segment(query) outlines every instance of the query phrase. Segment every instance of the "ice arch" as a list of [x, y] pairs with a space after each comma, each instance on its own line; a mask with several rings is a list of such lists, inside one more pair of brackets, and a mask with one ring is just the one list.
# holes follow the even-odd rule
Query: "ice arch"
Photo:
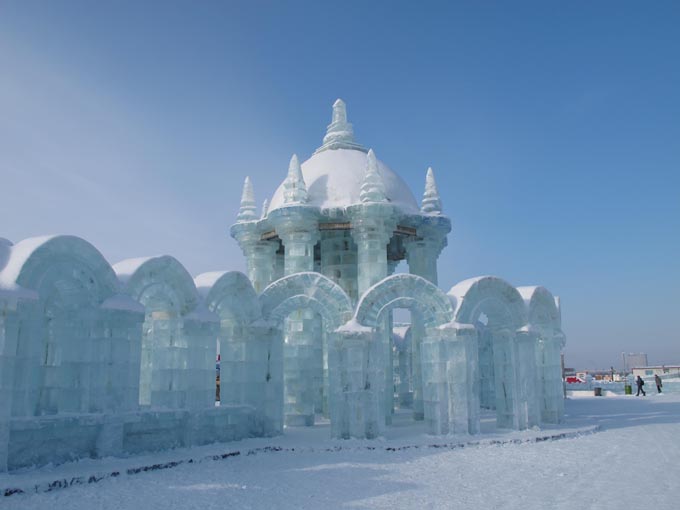
[[479, 347], [480, 403], [482, 407], [496, 410], [497, 427], [519, 429], [538, 424], [538, 400], [536, 395], [535, 342], [520, 331], [527, 323], [527, 315], [525, 305], [521, 295], [512, 285], [499, 278], [487, 276], [466, 280], [453, 287], [448, 294], [456, 307], [455, 318], [457, 322], [473, 325], [478, 331]]
[[199, 293], [203, 298], [208, 309], [219, 317], [220, 323], [218, 338], [220, 349], [220, 385], [219, 398], [221, 405], [234, 404], [246, 404], [258, 409], [266, 408], [264, 400], [266, 393], [267, 377], [269, 362], [269, 353], [266, 335], [260, 335], [255, 323], [261, 319], [261, 309], [257, 294], [247, 276], [239, 272], [210, 272], [199, 275], [194, 280]]
[[[88, 242], [73, 236], [46, 236], [26, 239], [13, 246], [0, 278], [4, 287], [16, 286], [37, 293], [37, 304], [20, 310], [16, 350], [12, 406], [14, 416], [52, 414], [68, 412], [98, 412], [132, 409], [137, 403], [129, 396], [136, 393], [137, 379], [130, 375], [130, 367], [139, 361], [140, 310], [117, 294], [118, 286], [114, 272], [98, 250]], [[121, 353], [113, 360], [105, 359], [100, 353], [113, 352]]]
[[[267, 286], [259, 297], [263, 317], [273, 328], [270, 350], [272, 360], [282, 360], [269, 372], [275, 382], [280, 382], [282, 389], [278, 394], [285, 395], [285, 405], [281, 404], [286, 425], [313, 425], [316, 409], [333, 408], [329, 401], [329, 384], [333, 376], [328, 366], [328, 346], [334, 342], [336, 329], [351, 318], [352, 307], [350, 299], [341, 287], [325, 276], [311, 272], [303, 272], [284, 277]], [[284, 331], [293, 326], [299, 333], [293, 338], [284, 337]], [[285, 318], [292, 322], [283, 328]], [[322, 318], [320, 326], [318, 318], [315, 313]]]
[[408, 274], [398, 274], [386, 278], [367, 290], [358, 303], [354, 319], [361, 325], [374, 328], [379, 327], [381, 319], [385, 313], [396, 308], [408, 308], [414, 310], [421, 315], [426, 328], [435, 327], [453, 321], [453, 309], [448, 298], [438, 287], [421, 277]]
[[[373, 344], [379, 343], [384, 345], [370, 347], [366, 356], [368, 385], [379, 389], [382, 395], [378, 397], [386, 424], [390, 422], [389, 417], [393, 410], [392, 349], [385, 339], [390, 337], [383, 331], [389, 313], [396, 308], [409, 308], [412, 312], [414, 321], [411, 330], [416, 326], [423, 329], [416, 335], [410, 335], [414, 339], [412, 369], [414, 397], [414, 418], [425, 420], [429, 432], [435, 434], [454, 432], [476, 432], [478, 428], [478, 414], [476, 401], [470, 401], [466, 390], [474, 376], [468, 356], [472, 348], [476, 355], [476, 339], [470, 332], [453, 323], [454, 311], [449, 298], [438, 287], [421, 277], [408, 274], [398, 274], [386, 278], [371, 287], [360, 299], [353, 319], [358, 325], [373, 329]], [[381, 381], [378, 374], [387, 374]]]
[[352, 309], [350, 299], [342, 288], [330, 279], [320, 273], [304, 272], [287, 276], [274, 282], [264, 289], [259, 298], [261, 304], [263, 317], [278, 324], [292, 311], [307, 306], [311, 307], [323, 317], [326, 330], [332, 331], [342, 325], [351, 317]]
[[559, 423], [564, 415], [564, 393], [561, 364], [561, 350], [564, 345], [564, 336], [561, 330], [561, 318], [556, 298], [544, 287], [533, 286], [531, 287], [519, 287], [518, 290], [526, 303], [528, 315], [529, 331], [537, 339], [536, 354], [536, 366], [539, 383], [539, 395], [542, 421], [549, 423]]
[[124, 292], [144, 306], [146, 314], [143, 331], [140, 376], [139, 403], [146, 406], [180, 409], [209, 406], [213, 404], [215, 388], [214, 369], [217, 329], [217, 317], [203, 308], [199, 303], [198, 294], [193, 280], [187, 271], [174, 257], [168, 256], [128, 259], [117, 264], [113, 267], [124, 288]]

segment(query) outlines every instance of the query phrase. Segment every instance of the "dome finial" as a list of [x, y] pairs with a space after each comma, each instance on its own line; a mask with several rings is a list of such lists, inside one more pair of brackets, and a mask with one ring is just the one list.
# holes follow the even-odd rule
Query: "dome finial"
[[248, 175], [244, 182], [239, 212], [237, 216], [237, 221], [239, 222], [256, 220], [256, 207], [253, 186], [250, 178]]
[[427, 169], [425, 188], [422, 201], [421, 212], [428, 214], [442, 214], [442, 203], [438, 191], [432, 168], [431, 167]]
[[261, 218], [265, 218], [267, 216], [268, 212], [269, 205], [269, 201], [266, 197], [263, 203], [261, 214]]
[[333, 105], [333, 109], [332, 124], [347, 124], [346, 104], [341, 98], [337, 98]]
[[284, 203], [287, 204], [306, 203], [308, 200], [308, 196], [306, 187], [297, 155], [293, 154], [290, 161], [288, 174], [284, 183]]
[[361, 188], [360, 197], [361, 203], [374, 202], [387, 202], [384, 183], [381, 177], [374, 151], [370, 149], [367, 155], [367, 170]]
[[322, 146], [315, 151], [315, 154], [326, 150], [335, 149], [351, 149], [360, 150], [366, 153], [366, 149], [354, 141], [354, 134], [352, 124], [348, 122], [345, 102], [338, 98], [333, 105], [332, 121], [327, 127], [327, 131], [324, 137]]

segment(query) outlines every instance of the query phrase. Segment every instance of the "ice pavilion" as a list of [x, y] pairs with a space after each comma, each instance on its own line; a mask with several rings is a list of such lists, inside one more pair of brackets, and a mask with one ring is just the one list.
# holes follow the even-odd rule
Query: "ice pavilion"
[[[356, 140], [342, 100], [337, 100], [322, 145], [302, 165], [294, 154], [283, 182], [259, 212], [250, 179], [246, 177], [238, 217], [230, 232], [247, 258], [247, 276], [238, 272], [209, 272], [193, 278], [172, 256], [128, 259], [111, 266], [92, 244], [71, 235], [30, 238], [15, 244], [0, 238], [0, 470], [85, 457], [129, 454], [172, 447], [283, 433], [286, 426], [311, 426], [319, 415], [329, 417], [334, 438], [373, 438], [382, 435], [397, 407], [410, 409], [414, 420], [423, 420], [430, 434], [478, 433], [481, 409], [495, 410], [498, 428], [523, 429], [563, 419], [563, 392], [559, 354], [564, 344], [559, 300], [543, 287], [514, 287], [500, 278], [486, 276], [459, 282], [446, 293], [438, 287], [437, 262], [451, 230], [431, 169], [425, 174], [425, 190], [420, 205], [401, 178]], [[221, 403], [215, 407], [215, 358], [218, 347], [221, 358]], [[394, 310], [409, 309], [411, 323], [394, 325]], [[408, 264], [408, 273], [393, 273], [402, 259]]]

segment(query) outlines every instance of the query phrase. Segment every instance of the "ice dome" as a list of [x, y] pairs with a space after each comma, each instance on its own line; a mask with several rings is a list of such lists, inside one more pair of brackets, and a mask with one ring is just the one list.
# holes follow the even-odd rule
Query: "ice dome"
[[[367, 165], [367, 154], [361, 150], [337, 148], [322, 151], [316, 153], [301, 165], [303, 177], [307, 188], [309, 205], [317, 206], [324, 209], [333, 208], [345, 208], [353, 204], [360, 203], [360, 196], [361, 186], [365, 178]], [[411, 191], [403, 180], [386, 165], [378, 160], [378, 167], [385, 186], [386, 195], [389, 201], [407, 212], [418, 212], [418, 205]], [[269, 211], [279, 208], [284, 206], [284, 187], [282, 183], [275, 192], [270, 202]]]
[[[355, 142], [352, 124], [347, 121], [346, 107], [344, 102], [339, 99], [334, 103], [332, 121], [328, 128], [322, 144], [315, 154], [301, 165], [302, 173], [308, 196], [308, 204], [324, 209], [335, 208], [344, 208], [361, 202], [360, 197], [361, 187], [367, 172], [367, 149]], [[410, 190], [403, 180], [381, 161], [376, 161], [385, 187], [386, 196], [389, 201], [406, 212], [419, 212], [419, 206]], [[269, 204], [270, 211], [284, 206], [284, 184], [282, 183], [275, 192]]]

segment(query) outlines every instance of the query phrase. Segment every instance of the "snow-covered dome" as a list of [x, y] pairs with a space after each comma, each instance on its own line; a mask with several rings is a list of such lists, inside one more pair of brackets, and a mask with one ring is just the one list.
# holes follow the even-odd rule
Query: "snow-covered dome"
[[[361, 150], [340, 148], [324, 150], [315, 154], [301, 165], [303, 177], [307, 188], [308, 198], [308, 204], [322, 208], [343, 208], [361, 202], [360, 198], [361, 186], [365, 178], [367, 165], [367, 154]], [[418, 212], [418, 205], [411, 191], [402, 179], [381, 161], [377, 161], [380, 174], [384, 183], [386, 195], [389, 201], [407, 212]], [[270, 211], [284, 206], [284, 187], [282, 183], [273, 195], [269, 207]]]
[[[366, 175], [368, 162], [367, 149], [354, 141], [352, 125], [347, 121], [345, 104], [339, 98], [333, 106], [333, 119], [327, 130], [323, 145], [316, 151], [314, 155], [301, 165], [302, 174], [308, 195], [307, 204], [325, 209], [332, 208], [344, 208], [361, 202], [360, 197], [361, 187]], [[383, 181], [387, 200], [408, 213], [419, 212], [419, 206], [411, 191], [403, 180], [387, 166], [378, 159], [377, 163], [380, 175]], [[275, 192], [269, 204], [269, 212], [285, 205], [283, 182]]]

